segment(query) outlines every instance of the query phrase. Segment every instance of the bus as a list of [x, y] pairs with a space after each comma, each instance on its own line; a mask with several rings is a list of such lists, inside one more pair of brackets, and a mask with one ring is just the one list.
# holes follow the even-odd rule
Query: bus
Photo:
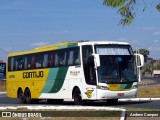
[[[10, 53], [7, 58], [7, 67], [6, 80], [7, 96], [12, 98], [16, 98], [22, 103], [30, 104], [31, 103], [36, 103], [40, 100], [46, 100], [50, 103], [62, 103], [64, 99], [69, 99], [74, 100], [75, 105], [80, 105], [84, 104], [88, 101], [95, 101], [102, 100], [108, 102], [109, 104], [113, 104], [117, 103], [118, 99], [125, 98], [129, 98], [136, 97], [137, 93], [138, 81], [138, 75], [137, 68], [143, 66], [144, 62], [143, 55], [137, 54], [135, 55], [129, 43], [125, 42], [103, 41], [94, 41], [92, 42], [64, 42], [52, 45], [40, 47], [33, 50], [21, 52], [14, 53]], [[137, 57], [139, 57], [140, 65], [137, 66]]]

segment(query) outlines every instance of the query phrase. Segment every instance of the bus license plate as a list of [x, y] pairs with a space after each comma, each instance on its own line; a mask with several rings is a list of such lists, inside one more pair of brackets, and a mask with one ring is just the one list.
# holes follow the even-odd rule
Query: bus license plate
[[118, 96], [124, 96], [124, 93], [118, 93]]

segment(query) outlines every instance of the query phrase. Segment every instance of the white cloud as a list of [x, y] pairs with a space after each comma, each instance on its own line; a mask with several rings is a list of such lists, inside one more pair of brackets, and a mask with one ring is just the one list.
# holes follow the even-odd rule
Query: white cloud
[[65, 31], [55, 33], [58, 35], [63, 35], [68, 33], [70, 31], [65, 30]]
[[31, 46], [35, 46], [35, 47], [48, 45], [50, 43], [46, 42], [40, 42], [36, 43], [32, 43]]
[[160, 35], [160, 31], [156, 31], [158, 32], [154, 32], [154, 35]]
[[157, 40], [152, 41], [155, 43], [156, 43], [159, 41]]

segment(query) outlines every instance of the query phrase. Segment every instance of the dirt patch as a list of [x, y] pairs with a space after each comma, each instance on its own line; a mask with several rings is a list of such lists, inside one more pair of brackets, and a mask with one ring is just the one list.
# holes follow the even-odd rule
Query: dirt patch
[[155, 98], [159, 98], [160, 96], [160, 91], [159, 93], [160, 89], [160, 86], [151, 86], [143, 87], [144, 86], [138, 88], [138, 97], [141, 98], [150, 98], [148, 97]]
[[2, 92], [6, 91], [6, 81], [4, 81], [0, 80], [0, 92]]

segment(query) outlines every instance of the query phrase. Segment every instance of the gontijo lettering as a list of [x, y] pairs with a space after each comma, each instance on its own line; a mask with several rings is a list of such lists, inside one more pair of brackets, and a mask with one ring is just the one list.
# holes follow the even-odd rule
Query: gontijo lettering
[[43, 71], [37, 71], [39, 72], [35, 71], [33, 72], [23, 72], [23, 78], [39, 78], [44, 76], [44, 75]]

